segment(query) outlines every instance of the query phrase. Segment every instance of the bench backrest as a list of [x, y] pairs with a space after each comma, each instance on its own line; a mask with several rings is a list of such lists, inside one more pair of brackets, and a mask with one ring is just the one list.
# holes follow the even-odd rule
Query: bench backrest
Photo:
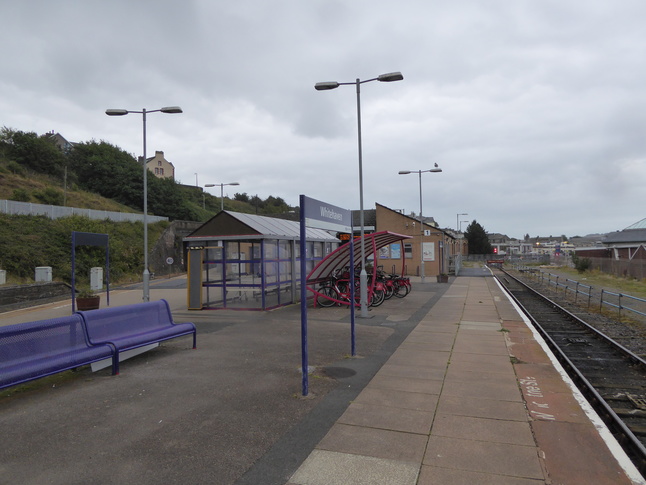
[[89, 344], [85, 333], [83, 320], [80, 315], [74, 315], [0, 327], [0, 365], [10, 363], [15, 364], [23, 360], [32, 360], [36, 357], [62, 353], [66, 351], [70, 353], [87, 348]]
[[112, 339], [173, 325], [172, 316], [168, 303], [163, 300], [88, 311], [77, 312], [85, 319], [90, 342], [110, 341]]

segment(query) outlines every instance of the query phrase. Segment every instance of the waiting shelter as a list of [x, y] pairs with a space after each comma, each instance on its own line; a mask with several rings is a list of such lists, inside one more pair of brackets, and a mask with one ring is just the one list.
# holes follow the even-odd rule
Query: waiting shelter
[[[297, 302], [300, 294], [300, 226], [298, 222], [263, 216], [227, 211], [221, 211], [183, 240], [187, 250], [188, 310], [216, 309], [266, 310]], [[340, 241], [325, 230], [306, 228], [306, 263], [308, 273], [320, 261], [339, 246]]]

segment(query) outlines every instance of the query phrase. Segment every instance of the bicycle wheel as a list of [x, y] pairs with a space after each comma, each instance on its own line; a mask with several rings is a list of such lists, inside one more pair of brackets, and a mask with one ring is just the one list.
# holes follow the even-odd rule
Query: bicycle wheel
[[376, 307], [382, 304], [385, 299], [385, 294], [383, 290], [375, 290], [372, 295], [372, 298], [369, 306]]
[[396, 297], [401, 298], [403, 298], [409, 293], [410, 289], [405, 283], [401, 282], [398, 281], [396, 284], [394, 293]]
[[324, 286], [318, 289], [319, 294], [316, 297], [316, 302], [318, 306], [325, 307], [330, 307], [335, 305], [339, 297], [338, 292], [333, 287], [329, 286]]

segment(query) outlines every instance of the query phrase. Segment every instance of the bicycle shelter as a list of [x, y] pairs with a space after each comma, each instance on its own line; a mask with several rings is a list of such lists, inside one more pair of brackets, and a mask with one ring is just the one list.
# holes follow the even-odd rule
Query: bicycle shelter
[[[300, 226], [298, 222], [264, 216], [227, 211], [221, 211], [184, 239], [187, 249], [188, 310], [214, 309], [267, 310], [299, 301], [300, 287], [299, 269], [300, 263]], [[308, 270], [338, 247], [339, 240], [324, 230], [307, 228], [306, 237], [306, 263]]]
[[[316, 296], [327, 298], [327, 296], [317, 291], [315, 287], [316, 285], [325, 281], [336, 272], [340, 271], [349, 266], [352, 260], [355, 267], [360, 265], [361, 253], [361, 238], [357, 237], [354, 241], [352, 253], [350, 242], [339, 247], [319, 262], [307, 276], [306, 284], [307, 290], [311, 292]], [[412, 238], [412, 236], [404, 235], [388, 231], [381, 231], [383, 232], [365, 234], [363, 240], [365, 247], [365, 253], [369, 259], [371, 255], [374, 263], [372, 266], [372, 275], [368, 289], [368, 302], [374, 290], [378, 261], [377, 257], [379, 249], [399, 241]], [[349, 305], [349, 302], [340, 301], [340, 303]], [[402, 266], [402, 275], [405, 269]]]

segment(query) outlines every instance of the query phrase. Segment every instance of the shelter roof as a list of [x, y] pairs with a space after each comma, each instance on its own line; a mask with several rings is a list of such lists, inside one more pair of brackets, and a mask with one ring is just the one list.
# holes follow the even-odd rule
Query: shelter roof
[[[300, 239], [300, 222], [292, 221], [272, 217], [228, 211], [221, 211], [193, 232], [186, 237], [193, 238], [205, 237], [258, 236], [295, 239]], [[339, 241], [327, 231], [319, 229], [306, 228], [306, 239]]]
[[[307, 283], [312, 284], [326, 278], [336, 270], [341, 270], [350, 264], [350, 242], [337, 248], [316, 265], [307, 278]], [[381, 248], [398, 241], [412, 238], [412, 236], [399, 234], [387, 231], [368, 234], [364, 236], [366, 255], [374, 254]], [[359, 263], [361, 259], [361, 249], [360, 238], [356, 238], [354, 243], [353, 258], [355, 265]]]

